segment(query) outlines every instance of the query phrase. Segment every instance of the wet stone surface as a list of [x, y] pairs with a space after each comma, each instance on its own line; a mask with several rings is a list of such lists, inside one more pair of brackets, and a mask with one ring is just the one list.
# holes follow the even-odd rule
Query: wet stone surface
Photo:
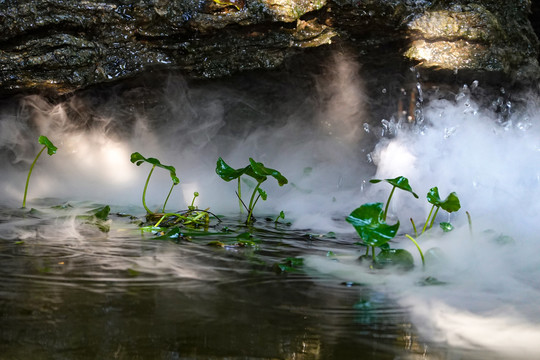
[[397, 56], [406, 66], [415, 65], [432, 72], [465, 70], [474, 73], [495, 73], [522, 82], [532, 82], [539, 78], [538, 55], [538, 40], [528, 19], [530, 1], [509, 2], [500, 0], [468, 1], [409, 1], [371, 0], [367, 1], [245, 0], [121, 1], [74, 1], [70, 0], [28, 1], [0, 1], [0, 30], [3, 35], [0, 44], [0, 93], [11, 93], [21, 91], [50, 89], [55, 92], [65, 93], [96, 84], [125, 79], [140, 73], [157, 69], [176, 70], [190, 78], [214, 78], [252, 69], [272, 69], [282, 66], [286, 58], [308, 56], [306, 48], [339, 46], [347, 48], [369, 61], [380, 56]]

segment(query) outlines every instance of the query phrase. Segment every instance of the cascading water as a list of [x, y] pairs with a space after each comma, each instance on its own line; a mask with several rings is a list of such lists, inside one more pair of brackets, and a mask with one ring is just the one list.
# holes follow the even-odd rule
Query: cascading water
[[[130, 102], [130, 98], [145, 99], [143, 86], [126, 91], [80, 94], [55, 105], [38, 96], [29, 96], [4, 106], [0, 121], [0, 144], [3, 170], [0, 179], [3, 194], [1, 228], [2, 281], [0, 350], [8, 358], [143, 358], [351, 358], [360, 352], [370, 351], [373, 358], [533, 358], [539, 355], [540, 313], [533, 300], [540, 294], [537, 215], [540, 211], [540, 156], [538, 96], [519, 95], [520, 107], [514, 107], [507, 93], [480, 103], [474, 99], [482, 84], [470, 83], [450, 98], [416, 83], [416, 125], [398, 114], [381, 123], [368, 121], [367, 102], [357, 63], [338, 55], [328, 74], [317, 77], [312, 88], [278, 82], [258, 83], [259, 87], [190, 84], [172, 75], [148, 101]], [[265, 241], [258, 250], [231, 248], [223, 253], [199, 244], [163, 242], [139, 235], [137, 226], [121, 217], [114, 218], [107, 235], [82, 224], [75, 215], [97, 203], [111, 205], [114, 211], [143, 215], [139, 199], [148, 170], [129, 163], [129, 155], [136, 151], [175, 166], [181, 183], [169, 202], [169, 208], [186, 208], [197, 190], [199, 208], [209, 207], [216, 214], [232, 214], [239, 209], [233, 185], [220, 180], [213, 169], [219, 155], [234, 167], [244, 166], [249, 156], [285, 174], [291, 183], [282, 188], [269, 181], [264, 187], [269, 196], [257, 209], [258, 214], [276, 214], [283, 209], [291, 227], [272, 228], [260, 218], [253, 233]], [[389, 191], [381, 185], [367, 185], [370, 178], [407, 177], [420, 199], [396, 192], [390, 211], [391, 222], [401, 220], [401, 233], [412, 233], [409, 217], [421, 224], [430, 210], [423, 194], [436, 185], [442, 194], [457, 191], [463, 209], [447, 218], [441, 213], [437, 219], [454, 223], [456, 229], [446, 235], [434, 229], [418, 240], [422, 248], [439, 247], [445, 254], [445, 262], [422, 269], [415, 247], [404, 238], [396, 244], [414, 254], [417, 268], [407, 273], [375, 273], [358, 265], [355, 260], [365, 249], [356, 245], [357, 235], [344, 218], [363, 202], [384, 201]], [[30, 205], [47, 213], [45, 204], [64, 203], [65, 214], [18, 217], [13, 213], [20, 205], [27, 168], [38, 150], [36, 140], [40, 134], [46, 135], [60, 148], [55, 156], [40, 159], [30, 185]], [[272, 264], [289, 255], [305, 258], [305, 275], [272, 275]], [[170, 185], [169, 174], [155, 172], [147, 195], [152, 207], [158, 207]], [[500, 234], [512, 237], [515, 243], [502, 245], [495, 241]], [[425, 278], [436, 278], [440, 285], [425, 286]], [[472, 216], [472, 234], [464, 211]], [[336, 257], [323, 256], [330, 250]]]

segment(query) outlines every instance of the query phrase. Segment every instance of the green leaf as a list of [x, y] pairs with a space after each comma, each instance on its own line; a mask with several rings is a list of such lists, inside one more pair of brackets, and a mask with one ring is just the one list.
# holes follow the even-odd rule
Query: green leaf
[[383, 212], [383, 203], [367, 203], [356, 209], [346, 218], [346, 221], [350, 223], [355, 228], [365, 245], [374, 246], [381, 246], [385, 244], [395, 236], [399, 227], [399, 221], [393, 225], [388, 225], [382, 220]]
[[441, 222], [439, 225], [443, 232], [449, 232], [453, 230], [454, 228], [454, 227], [451, 223], [447, 222]]
[[253, 170], [255, 174], [261, 177], [271, 176], [275, 178], [280, 186], [282, 186], [288, 183], [288, 180], [278, 171], [277, 170], [265, 167], [262, 163], [258, 162], [257, 162], [251, 158], [249, 158], [250, 165]]
[[402, 270], [408, 270], [414, 268], [414, 259], [410, 252], [406, 250], [402, 249], [390, 249], [381, 251], [375, 258], [375, 262], [374, 265], [379, 268], [386, 267], [395, 267]]
[[56, 153], [57, 149], [57, 147], [53, 145], [53, 144], [46, 136], [42, 135], [38, 138], [38, 142], [43, 145], [47, 147], [47, 149], [48, 155], [52, 155]]
[[418, 195], [414, 192], [409, 184], [408, 179], [402, 176], [399, 176], [393, 179], [386, 179], [382, 180], [378, 179], [373, 179], [369, 181], [374, 184], [382, 181], [386, 181], [387, 182], [393, 186], [410, 193], [416, 198], [418, 198]]
[[441, 201], [437, 187], [434, 187], [430, 189], [427, 194], [427, 198], [428, 202], [436, 206], [441, 206]]
[[110, 212], [110, 206], [106, 205], [107, 206], [104, 206], [95, 210], [93, 215], [98, 219], [103, 221], [107, 220], [108, 216]]
[[161, 164], [159, 160], [155, 158], [146, 158], [139, 153], [135, 152], [131, 154], [130, 161], [138, 166], [145, 162], [146, 162], [169, 171], [171, 179], [174, 185], [181, 183], [179, 179], [176, 175], [176, 171], [173, 166]]
[[227, 164], [220, 156], [217, 161], [216, 168], [216, 173], [224, 180], [228, 182], [234, 179], [236, 179], [245, 173], [246, 169], [247, 168], [234, 169]]
[[257, 190], [259, 194], [263, 200], [264, 201], [268, 200], [267, 199], [267, 194], [263, 189], [259, 188], [257, 188]]
[[445, 200], [441, 200], [439, 194], [437, 187], [433, 187], [428, 191], [427, 198], [428, 202], [436, 206], [440, 207], [446, 211], [450, 213], [459, 210], [461, 206], [457, 194], [454, 192], [450, 193]]
[[447, 197], [441, 204], [441, 208], [445, 210], [450, 213], [456, 211], [458, 211], [461, 207], [459, 199], [456, 193], [452, 191]]

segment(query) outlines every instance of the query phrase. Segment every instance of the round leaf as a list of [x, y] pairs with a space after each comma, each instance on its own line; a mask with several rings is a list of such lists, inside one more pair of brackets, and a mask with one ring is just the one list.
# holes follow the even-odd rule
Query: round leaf
[[42, 135], [38, 138], [38, 142], [43, 145], [47, 147], [47, 149], [48, 155], [52, 155], [56, 153], [57, 149], [57, 147], [53, 145], [53, 144], [46, 136]]
[[265, 167], [262, 163], [254, 161], [252, 158], [249, 158], [251, 168], [252, 168], [255, 174], [262, 177], [271, 176], [275, 178], [280, 186], [284, 186], [283, 185], [288, 183], [288, 180], [278, 171], [277, 170]]
[[386, 267], [395, 267], [402, 270], [408, 270], [414, 268], [414, 259], [410, 252], [406, 250], [402, 249], [390, 249], [381, 251], [376, 257], [374, 265], [379, 268]]
[[383, 203], [367, 203], [356, 209], [346, 218], [346, 221], [350, 223], [355, 228], [365, 245], [374, 246], [381, 246], [385, 244], [395, 236], [399, 227], [399, 221], [393, 225], [386, 224], [382, 219], [383, 215]]
[[176, 185], [180, 183], [179, 179], [176, 175], [176, 171], [174, 167], [173, 166], [161, 164], [161, 163], [158, 159], [154, 158], [146, 158], [139, 153], [135, 152], [131, 154], [130, 161], [138, 166], [140, 166], [143, 162], [147, 162], [153, 165], [164, 169], [169, 171], [171, 179], [172, 180], [174, 185]]
[[459, 199], [456, 193], [452, 191], [447, 197], [440, 205], [442, 209], [443, 209], [450, 213], [459, 210], [461, 206], [460, 203]]
[[402, 176], [399, 176], [393, 179], [386, 179], [382, 180], [378, 179], [373, 179], [369, 181], [372, 183], [378, 183], [382, 181], [386, 181], [387, 182], [393, 186], [410, 193], [416, 198], [418, 198], [418, 195], [414, 192], [409, 184], [408, 179]]
[[216, 168], [216, 172], [222, 179], [226, 181], [230, 181], [234, 179], [236, 179], [245, 173], [246, 169], [247, 168], [234, 169], [227, 164], [220, 156], [217, 161]]
[[428, 202], [436, 206], [441, 206], [441, 201], [437, 187], [434, 187], [430, 189], [427, 194], [427, 198]]

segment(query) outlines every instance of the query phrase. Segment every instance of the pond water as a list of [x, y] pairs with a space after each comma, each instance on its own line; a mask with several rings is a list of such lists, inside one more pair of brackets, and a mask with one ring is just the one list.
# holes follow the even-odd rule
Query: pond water
[[316, 256], [325, 257], [328, 252], [350, 253], [355, 239], [349, 234], [316, 234], [261, 219], [248, 229], [238, 217], [227, 218], [210, 232], [226, 227], [230, 230], [231, 237], [216, 237], [224, 241], [246, 231], [252, 234], [255, 245], [218, 247], [207, 245], [216, 239], [215, 235], [192, 236], [191, 240], [156, 240], [154, 234], [141, 232], [134, 219], [113, 213], [109, 216], [111, 229], [106, 233], [76, 217], [93, 208], [95, 204], [74, 202], [54, 210], [47, 206], [59, 205], [58, 200], [48, 199], [40, 203], [41, 212], [3, 209], [1, 217], [0, 270], [0, 358], [5, 359], [335, 359], [371, 358], [375, 359], [474, 358], [474, 352], [446, 347], [419, 336], [407, 310], [381, 289], [358, 283], [354, 284], [300, 266], [297, 272], [279, 272], [275, 265], [290, 257]]

